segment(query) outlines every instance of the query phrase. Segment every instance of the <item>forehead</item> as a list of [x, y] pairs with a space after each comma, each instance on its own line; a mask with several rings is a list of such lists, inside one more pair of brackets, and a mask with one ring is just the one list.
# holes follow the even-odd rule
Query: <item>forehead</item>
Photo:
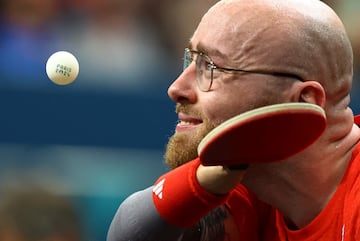
[[225, 56], [231, 59], [237, 59], [241, 55], [248, 54], [249, 50], [252, 49], [261, 47], [263, 41], [265, 42], [265, 35], [271, 35], [271, 31], [268, 31], [274, 23], [270, 21], [262, 21], [266, 18], [270, 18], [273, 13], [270, 9], [258, 5], [251, 1], [245, 4], [239, 1], [235, 2], [225, 1], [220, 1], [205, 14], [191, 39], [191, 47], [200, 50], [204, 50], [210, 54], [216, 56], [221, 54], [223, 58]]

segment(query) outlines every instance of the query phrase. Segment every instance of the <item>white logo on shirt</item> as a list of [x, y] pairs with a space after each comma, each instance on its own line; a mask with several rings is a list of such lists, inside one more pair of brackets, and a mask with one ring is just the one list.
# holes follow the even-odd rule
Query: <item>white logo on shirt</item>
[[164, 183], [166, 179], [165, 178], [163, 179], [154, 186], [153, 191], [158, 198], [161, 199], [162, 199], [162, 192]]

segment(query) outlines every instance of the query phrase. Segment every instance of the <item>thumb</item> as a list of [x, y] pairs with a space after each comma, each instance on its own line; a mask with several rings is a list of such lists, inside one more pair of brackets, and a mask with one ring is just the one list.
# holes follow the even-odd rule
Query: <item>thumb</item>
[[222, 195], [227, 193], [234, 189], [242, 180], [246, 170], [240, 169], [232, 169], [222, 166], [206, 166], [200, 165], [197, 170], [196, 175], [198, 181], [201, 186], [206, 190], [214, 194]]

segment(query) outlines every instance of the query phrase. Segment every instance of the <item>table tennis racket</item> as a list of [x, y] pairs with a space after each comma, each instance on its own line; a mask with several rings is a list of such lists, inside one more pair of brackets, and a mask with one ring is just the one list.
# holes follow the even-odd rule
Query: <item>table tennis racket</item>
[[319, 106], [308, 103], [283, 103], [266, 106], [254, 109], [236, 116], [222, 123], [207, 134], [200, 143], [197, 150], [201, 161], [203, 165], [242, 166], [257, 163], [266, 163], [280, 161], [299, 153], [311, 145], [319, 138], [326, 128], [326, 118], [324, 110]]

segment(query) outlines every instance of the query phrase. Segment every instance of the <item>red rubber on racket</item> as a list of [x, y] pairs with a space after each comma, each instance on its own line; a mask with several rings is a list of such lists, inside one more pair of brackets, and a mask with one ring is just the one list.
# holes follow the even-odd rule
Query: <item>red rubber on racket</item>
[[200, 143], [198, 147], [198, 154], [203, 165], [214, 165], [235, 166], [244, 164], [263, 163], [273, 162], [283, 160], [301, 152], [312, 144], [319, 138], [326, 128], [326, 118], [324, 110], [319, 106], [307, 103], [283, 103], [262, 107], [243, 113], [228, 120], [218, 126], [208, 133]]

